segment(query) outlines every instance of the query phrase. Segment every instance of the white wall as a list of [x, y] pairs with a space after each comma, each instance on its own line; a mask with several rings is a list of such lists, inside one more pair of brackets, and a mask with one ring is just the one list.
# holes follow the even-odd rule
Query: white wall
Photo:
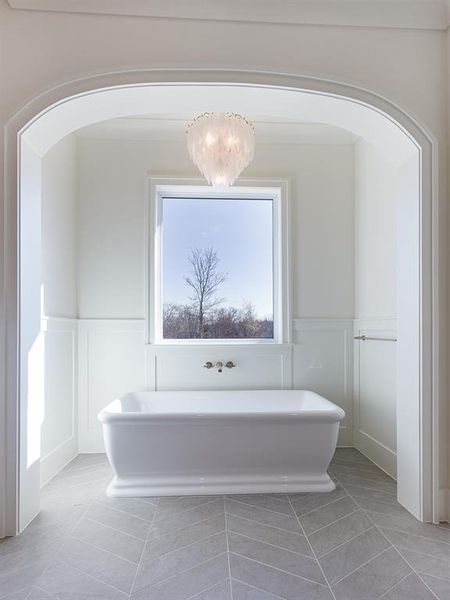
[[[396, 338], [396, 319], [397, 211], [398, 173], [382, 154], [363, 140], [358, 140], [355, 151], [355, 335], [365, 334], [373, 337]], [[395, 342], [373, 341], [355, 341], [355, 391], [354, 442], [357, 447], [392, 476], [396, 476], [396, 346]]]
[[[79, 153], [79, 314], [81, 318], [144, 318], [144, 222], [146, 195], [146, 174], [173, 176], [200, 175], [192, 166], [184, 143], [95, 139], [79, 137]], [[354, 310], [353, 215], [353, 145], [326, 145], [262, 144], [257, 146], [255, 160], [242, 176], [291, 178], [291, 217], [293, 273], [293, 316], [300, 318], [352, 318]]]
[[[291, 221], [294, 346], [256, 348], [220, 347], [166, 349], [147, 347], [144, 353], [145, 281], [145, 234], [146, 174], [173, 176], [198, 175], [189, 158], [184, 143], [117, 139], [96, 139], [80, 136], [78, 140], [79, 154], [79, 243], [78, 277], [80, 378], [79, 383], [80, 451], [102, 451], [101, 427], [96, 420], [96, 413], [115, 396], [135, 388], [180, 389], [264, 387], [275, 388], [295, 386], [317, 390], [343, 407], [348, 415], [341, 431], [341, 444], [351, 445], [352, 373], [352, 341], [354, 294], [353, 145], [275, 144], [258, 144], [254, 162], [243, 176], [253, 178], [291, 178]], [[234, 359], [240, 367], [222, 376], [206, 372], [202, 367], [204, 361], [214, 359]]]
[[76, 273], [77, 237], [76, 233], [77, 211], [77, 149], [75, 136], [70, 135], [57, 144], [44, 157], [42, 163], [42, 284], [43, 316], [41, 325], [44, 343], [44, 389], [45, 401], [41, 435], [41, 483], [48, 481], [77, 453], [77, 395], [76, 364], [77, 342], [77, 296]]

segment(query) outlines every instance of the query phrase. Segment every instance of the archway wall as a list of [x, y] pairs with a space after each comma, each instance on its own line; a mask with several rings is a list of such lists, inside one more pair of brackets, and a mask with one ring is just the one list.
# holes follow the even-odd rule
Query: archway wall
[[[434, 163], [433, 186], [439, 188], [440, 205], [432, 227], [440, 229], [439, 294], [433, 301], [440, 306], [440, 327], [445, 330], [445, 295], [446, 285], [445, 242], [447, 231], [445, 212], [447, 126], [446, 109], [447, 94], [446, 51], [445, 36], [443, 32], [274, 25], [143, 19], [12, 11], [4, 1], [0, 6], [0, 36], [7, 58], [0, 65], [0, 78], [7, 83], [0, 100], [0, 118], [5, 130], [5, 143], [0, 152], [6, 151], [5, 189], [12, 191], [16, 177], [16, 133], [39, 112], [65, 97], [103, 86], [153, 80], [199, 81], [199, 73], [166, 71], [170, 69], [209, 69], [201, 80], [254, 82], [288, 85], [290, 79], [299, 84], [298, 77], [304, 77], [304, 87], [327, 89], [327, 81], [337, 81], [357, 87], [362, 100], [366, 89], [375, 92], [381, 105], [389, 98], [391, 114], [396, 114], [395, 105], [399, 106], [419, 124], [427, 140], [433, 139], [439, 144], [439, 161]], [[2, 333], [7, 336], [2, 349], [1, 375], [5, 375], [6, 353], [14, 357], [16, 329], [14, 318], [15, 281], [14, 269], [5, 272], [2, 282], [2, 301], [9, 304], [9, 323], [2, 322]], [[1, 230], [6, 234], [5, 261], [14, 266], [16, 242], [14, 197]], [[447, 372], [443, 334], [439, 354], [443, 373]], [[447, 468], [441, 460], [440, 484], [446, 488]], [[438, 381], [444, 399], [445, 380], [442, 376]], [[236, 69], [226, 79], [220, 69]], [[34, 52], [23, 52], [23, 39]], [[243, 70], [253, 71], [252, 75], [236, 73]], [[163, 69], [160, 73], [150, 73], [149, 69]], [[14, 386], [14, 379], [10, 374], [9, 387]], [[14, 466], [9, 464], [9, 473], [13, 476]], [[269, 73], [288, 73], [281, 77]], [[328, 89], [338, 89], [330, 84]]]

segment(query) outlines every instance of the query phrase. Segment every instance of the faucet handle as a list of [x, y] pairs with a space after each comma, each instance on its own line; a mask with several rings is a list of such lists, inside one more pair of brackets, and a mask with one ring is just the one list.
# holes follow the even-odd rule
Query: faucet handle
[[213, 368], [214, 365], [213, 364], [211, 361], [207, 361], [203, 366], [205, 367], [203, 368], [209, 369]]
[[225, 366], [230, 369], [235, 367], [236, 366], [234, 362], [230, 361], [228, 361]]

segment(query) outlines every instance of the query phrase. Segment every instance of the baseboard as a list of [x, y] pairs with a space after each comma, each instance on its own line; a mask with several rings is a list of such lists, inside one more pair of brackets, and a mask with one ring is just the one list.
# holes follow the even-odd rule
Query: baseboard
[[397, 457], [396, 453], [363, 431], [360, 430], [355, 432], [354, 439], [354, 446], [364, 455], [368, 458], [381, 469], [394, 479], [397, 479]]
[[40, 474], [41, 488], [47, 483], [67, 465], [74, 458], [78, 455], [78, 444], [75, 436], [72, 436], [44, 457], [41, 458], [40, 465]]

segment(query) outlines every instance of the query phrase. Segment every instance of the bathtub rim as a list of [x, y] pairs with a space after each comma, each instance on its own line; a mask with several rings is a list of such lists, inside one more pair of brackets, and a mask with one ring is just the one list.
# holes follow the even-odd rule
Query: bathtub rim
[[[290, 423], [297, 421], [316, 423], [332, 423], [341, 421], [347, 416], [343, 409], [315, 392], [308, 390], [191, 390], [174, 390], [170, 392], [163, 391], [159, 392], [153, 390], [141, 391], [124, 394], [114, 400], [106, 406], [98, 413], [97, 418], [103, 425], [112, 424], [116, 425], [125, 424], [147, 424], [151, 423], [160, 424], [179, 424], [188, 422], [189, 424], [214, 423], [235, 423], [251, 421], [255, 423]], [[272, 392], [276, 393], [283, 392], [305, 392], [318, 399], [322, 404], [326, 404], [326, 409], [300, 409], [296, 411], [265, 411], [267, 412], [220, 410], [213, 412], [203, 412], [199, 411], [185, 412], [168, 411], [168, 412], [120, 411], [114, 410], [126, 396], [135, 393], [161, 394], [170, 393], [190, 394], [207, 393], [217, 394], [223, 392], [231, 393], [260, 392]]]

